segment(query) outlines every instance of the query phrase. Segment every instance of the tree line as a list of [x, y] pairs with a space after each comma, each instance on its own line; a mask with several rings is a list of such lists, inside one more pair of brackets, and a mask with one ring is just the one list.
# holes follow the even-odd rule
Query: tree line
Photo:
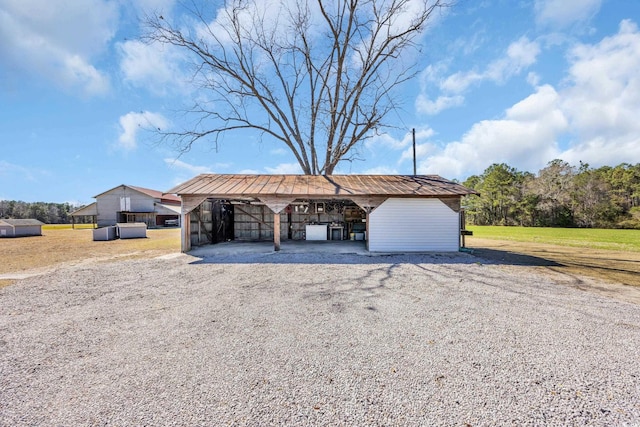
[[81, 206], [75, 206], [69, 203], [28, 202], [9, 200], [0, 200], [0, 219], [5, 219], [9, 218], [16, 219], [36, 219], [44, 223], [51, 224], [67, 224], [71, 223], [71, 213]]
[[[605, 166], [596, 169], [583, 162], [577, 167], [556, 158], [536, 174], [520, 171], [503, 163], [490, 165], [481, 175], [474, 175], [464, 180], [463, 185], [479, 192], [479, 196], [467, 196], [463, 202], [465, 207], [467, 222], [476, 225], [508, 225], [566, 227], [631, 228], [640, 229], [640, 163], [634, 165], [623, 163], [615, 167]], [[71, 224], [70, 213], [80, 207], [67, 203], [27, 202], [10, 200], [0, 200], [0, 218], [12, 218], [19, 219], [34, 218], [49, 224]]]
[[640, 164], [632, 165], [625, 162], [615, 167], [605, 166], [596, 169], [583, 162], [578, 166], [573, 166], [564, 161], [556, 159], [550, 162], [536, 174], [520, 171], [503, 163], [490, 165], [481, 175], [474, 175], [464, 180], [463, 185], [480, 192], [479, 196], [467, 196], [464, 201], [467, 222], [476, 225], [504, 225], [603, 228], [631, 228], [640, 229]]

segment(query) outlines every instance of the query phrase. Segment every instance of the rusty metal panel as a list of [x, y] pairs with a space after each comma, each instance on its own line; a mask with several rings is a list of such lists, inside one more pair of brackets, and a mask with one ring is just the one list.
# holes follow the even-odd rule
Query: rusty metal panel
[[168, 191], [168, 192], [183, 195], [207, 194], [222, 197], [256, 197], [267, 195], [292, 195], [304, 198], [328, 198], [356, 196], [433, 197], [448, 196], [459, 196], [477, 193], [459, 184], [442, 178], [436, 175], [343, 175], [321, 176], [299, 175], [225, 175], [209, 174], [198, 176]]

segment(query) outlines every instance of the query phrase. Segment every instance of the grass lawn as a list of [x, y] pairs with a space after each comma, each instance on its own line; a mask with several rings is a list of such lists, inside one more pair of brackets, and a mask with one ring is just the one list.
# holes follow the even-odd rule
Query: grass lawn
[[[72, 225], [73, 224], [46, 224], [42, 226], [43, 231], [44, 230], [57, 230], [72, 229]], [[78, 229], [91, 229], [95, 228], [95, 224], [76, 224], [73, 228]]]
[[538, 243], [565, 246], [608, 250], [640, 252], [640, 230], [600, 229], [556, 228], [528, 227], [484, 226], [466, 226], [469, 230], [473, 231], [475, 237], [483, 239]]

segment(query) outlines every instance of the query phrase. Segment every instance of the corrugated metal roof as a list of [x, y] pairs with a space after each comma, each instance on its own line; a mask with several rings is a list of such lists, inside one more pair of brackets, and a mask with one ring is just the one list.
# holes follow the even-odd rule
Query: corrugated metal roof
[[112, 188], [97, 195], [93, 197], [97, 199], [97, 198], [115, 189], [123, 187], [129, 188], [144, 194], [153, 198], [157, 198], [163, 203], [173, 203], [178, 204], [181, 202], [180, 198], [168, 193], [164, 193], [161, 191], [136, 186], [132, 186], [124, 184], [119, 185], [119, 186]]
[[128, 186], [131, 188], [155, 198], [161, 199], [162, 202], [178, 202], [182, 201], [177, 197], [172, 194], [166, 194], [160, 191], [136, 186]]
[[436, 175], [329, 175], [251, 175], [229, 174], [202, 174], [167, 191], [167, 193], [182, 195], [207, 195], [227, 198], [242, 197], [255, 197], [273, 195], [283, 195], [304, 198], [322, 198], [360, 196], [440, 197], [459, 196], [477, 193], [461, 185]]

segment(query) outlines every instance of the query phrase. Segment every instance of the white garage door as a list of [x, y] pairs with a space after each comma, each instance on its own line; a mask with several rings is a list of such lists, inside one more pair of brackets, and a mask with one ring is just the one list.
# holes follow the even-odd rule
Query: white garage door
[[406, 199], [392, 198], [387, 200], [374, 210], [369, 217], [369, 250], [373, 252], [414, 252], [427, 251], [454, 252], [459, 250], [459, 214], [450, 208], [438, 199]]

